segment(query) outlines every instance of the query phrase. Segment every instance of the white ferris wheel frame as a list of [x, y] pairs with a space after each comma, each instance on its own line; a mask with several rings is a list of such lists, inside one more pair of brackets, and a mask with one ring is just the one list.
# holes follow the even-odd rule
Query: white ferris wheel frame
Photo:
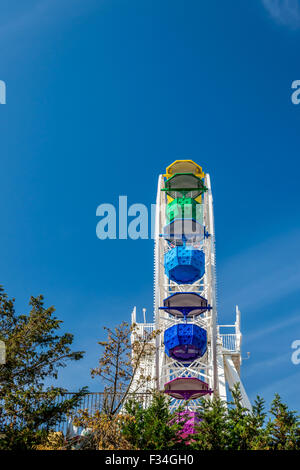
[[[152, 379], [142, 391], [147, 392], [151, 387], [163, 392], [165, 383], [177, 377], [183, 377], [192, 376], [205, 381], [213, 391], [212, 397], [218, 395], [225, 403], [227, 399], [227, 388], [232, 389], [235, 383], [239, 383], [242, 397], [242, 405], [251, 411], [251, 405], [240, 377], [241, 351], [240, 310], [236, 306], [236, 321], [234, 325], [219, 325], [217, 311], [216, 278], [215, 235], [213, 208], [213, 200], [211, 188], [210, 176], [206, 173], [205, 180], [207, 192], [202, 195], [204, 224], [209, 236], [204, 238], [202, 248], [205, 254], [205, 274], [201, 279], [192, 284], [186, 285], [179, 285], [169, 280], [165, 273], [164, 260], [164, 254], [167, 249], [167, 243], [161, 235], [166, 224], [166, 213], [167, 197], [163, 190], [164, 184], [164, 176], [159, 174], [156, 204], [154, 246], [154, 323], [136, 323], [136, 307], [132, 314], [132, 322], [137, 325], [138, 334], [154, 330], [158, 333], [152, 343], [155, 343], [154, 353], [141, 364], [141, 370], [147, 370]], [[207, 350], [203, 357], [197, 359], [187, 366], [178, 361], [168, 357], [165, 353], [163, 341], [164, 331], [174, 324], [182, 323], [182, 319], [174, 317], [159, 308], [163, 305], [163, 300], [176, 292], [190, 292], [197, 293], [206, 299], [212, 308], [200, 316], [187, 320], [207, 330]], [[188, 407], [191, 411], [195, 411], [199, 405], [199, 400], [189, 400]], [[182, 400], [172, 399], [170, 406], [173, 410], [183, 404]], [[219, 329], [232, 328], [234, 333], [221, 334]], [[139, 370], [132, 386], [139, 382]]]

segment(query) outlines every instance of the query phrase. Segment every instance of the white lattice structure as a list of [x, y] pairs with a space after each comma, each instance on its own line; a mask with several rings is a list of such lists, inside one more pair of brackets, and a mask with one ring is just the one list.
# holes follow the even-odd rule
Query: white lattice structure
[[[226, 382], [231, 389], [235, 383], [239, 382], [242, 395], [242, 405], [251, 410], [251, 405], [240, 379], [241, 349], [240, 312], [236, 306], [236, 321], [234, 325], [218, 325], [216, 294], [215, 234], [214, 227], [213, 204], [210, 177], [207, 173], [204, 180], [207, 191], [202, 197], [204, 224], [209, 236], [204, 238], [202, 248], [205, 254], [205, 275], [193, 284], [181, 285], [169, 280], [165, 273], [164, 264], [164, 254], [168, 248], [167, 243], [161, 235], [166, 224], [166, 210], [167, 198], [165, 193], [161, 190], [164, 186], [163, 175], [159, 175], [156, 205], [154, 263], [154, 323], [137, 323], [139, 334], [155, 330], [160, 332], [155, 339], [155, 352], [141, 366], [141, 370], [147, 370], [153, 380], [139, 392], [146, 392], [148, 388], [164, 390], [164, 384], [178, 377], [196, 377], [208, 383], [214, 394], [226, 401], [227, 397]], [[195, 360], [187, 366], [169, 357], [165, 353], [163, 341], [165, 330], [177, 323], [182, 323], [182, 321], [160, 309], [164, 300], [176, 292], [191, 292], [199, 294], [206, 299], [212, 308], [202, 315], [186, 320], [205, 329], [207, 333], [207, 351], [202, 357]], [[188, 407], [191, 411], [195, 411], [199, 404], [199, 400], [189, 400]], [[180, 400], [173, 398], [171, 402], [171, 408], [175, 408], [184, 403]], [[136, 323], [136, 308], [132, 314], [132, 322]], [[138, 373], [135, 381], [139, 380]]]

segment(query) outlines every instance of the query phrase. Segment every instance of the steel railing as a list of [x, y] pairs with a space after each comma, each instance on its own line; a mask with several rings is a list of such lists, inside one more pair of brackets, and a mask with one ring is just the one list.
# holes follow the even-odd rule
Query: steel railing
[[229, 351], [233, 352], [238, 350], [237, 343], [237, 335], [235, 334], [220, 334], [220, 337], [222, 341], [222, 344], [223, 348]]

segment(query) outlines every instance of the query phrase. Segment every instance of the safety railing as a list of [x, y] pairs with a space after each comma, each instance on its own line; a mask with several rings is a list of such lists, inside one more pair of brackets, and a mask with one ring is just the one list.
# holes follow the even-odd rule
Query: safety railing
[[[142, 339], [146, 339], [152, 334], [155, 329], [155, 324], [153, 323], [137, 323], [136, 326], [136, 328], [133, 334], [133, 336], [136, 336]], [[155, 342], [155, 339], [153, 338], [152, 337], [150, 342]]]
[[222, 345], [224, 349], [233, 352], [238, 351], [237, 342], [237, 335], [235, 334], [220, 334], [220, 337], [222, 341]]
[[[87, 411], [89, 415], [94, 415], [97, 411], [102, 412], [106, 412], [108, 403], [111, 398], [108, 393], [98, 392], [89, 392], [82, 397], [82, 398], [75, 409], [58, 424], [55, 426], [55, 430], [63, 432], [66, 435], [79, 434], [83, 429], [74, 427], [73, 420], [79, 410], [83, 410]], [[144, 408], [150, 405], [152, 397], [152, 393], [137, 393], [131, 394], [129, 393], [124, 403], [132, 399], [140, 403]], [[56, 400], [56, 404], [60, 403], [73, 397], [74, 393], [68, 392], [63, 394]], [[116, 394], [115, 398], [117, 403], [124, 396]]]

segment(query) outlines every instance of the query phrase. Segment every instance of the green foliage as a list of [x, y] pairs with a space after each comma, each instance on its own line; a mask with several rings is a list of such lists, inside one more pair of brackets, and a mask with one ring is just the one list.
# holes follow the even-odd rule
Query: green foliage
[[273, 418], [269, 418], [268, 422], [266, 423], [267, 414], [264, 410], [264, 400], [257, 396], [251, 413], [241, 405], [241, 394], [238, 384], [232, 391], [232, 401], [228, 403], [228, 409], [220, 399], [208, 400], [203, 400], [202, 404], [202, 408], [199, 412], [199, 416], [201, 421], [197, 428], [197, 432], [193, 437], [191, 448], [199, 450], [300, 450], [300, 428], [299, 419], [293, 411], [288, 410], [287, 405], [283, 404], [279, 396], [277, 394], [271, 405], [270, 413]]
[[182, 428], [182, 424], [178, 424], [175, 416], [170, 413], [169, 406], [169, 400], [162, 394], [154, 393], [152, 399], [151, 403], [147, 408], [143, 408], [141, 404], [135, 400], [131, 400], [126, 403], [125, 408], [128, 415], [134, 418], [125, 423], [123, 427], [123, 434], [127, 442], [131, 443], [132, 449], [153, 450], [165, 450], [185, 448], [185, 442], [179, 438], [179, 433]]
[[264, 433], [263, 426], [266, 414], [264, 412], [264, 402], [258, 396], [255, 405], [255, 406], [251, 414], [241, 405], [242, 397], [238, 384], [232, 391], [232, 400], [229, 404], [228, 415], [228, 422], [230, 430], [228, 442], [228, 450], [246, 450], [254, 447], [255, 446], [260, 446], [260, 439], [262, 439]]
[[[168, 397], [159, 393], [153, 393], [148, 407], [144, 408], [134, 393], [134, 399], [127, 400], [135, 382], [135, 376], [145, 357], [153, 352], [148, 342], [155, 336], [139, 337], [135, 330], [135, 325], [129, 327], [126, 322], [112, 330], [107, 328], [108, 340], [99, 343], [104, 349], [97, 368], [92, 370], [92, 375], [101, 377], [105, 385], [104, 407], [91, 417], [86, 410], [78, 419], [82, 426], [90, 431], [85, 437], [76, 438], [76, 448], [163, 450], [193, 449], [200, 450], [300, 450], [300, 418], [276, 395], [267, 416], [264, 401], [258, 396], [250, 413], [241, 404], [241, 394], [238, 384], [232, 391], [232, 401], [226, 405], [218, 398], [203, 400], [198, 412], [200, 421], [194, 434], [183, 440], [181, 433], [184, 423], [178, 415], [170, 413]], [[83, 352], [71, 350], [73, 336], [68, 333], [58, 333], [62, 322], [55, 317], [53, 307], [45, 308], [42, 295], [29, 301], [31, 308], [28, 315], [16, 315], [14, 305], [14, 299], [10, 300], [0, 286], [0, 338], [6, 345], [6, 364], [0, 366], [0, 449], [25, 450], [35, 448], [68, 448], [66, 438], [50, 431], [69, 413], [77, 407], [86, 389], [82, 389], [70, 399], [63, 399], [64, 389], [46, 386], [44, 381], [57, 378], [58, 371], [72, 361], [81, 359]], [[140, 386], [146, 386], [149, 379], [145, 374], [137, 384], [137, 393]], [[136, 339], [131, 343], [131, 336]]]
[[229, 436], [228, 418], [225, 405], [220, 399], [216, 399], [211, 402], [208, 400], [202, 400], [202, 409], [199, 410], [199, 417], [201, 421], [196, 428], [197, 433], [193, 436], [193, 440], [191, 444], [191, 448], [198, 450], [223, 450], [226, 446]]
[[273, 418], [268, 421], [267, 428], [266, 427], [268, 439], [267, 441], [270, 448], [276, 450], [300, 450], [300, 427], [299, 416], [296, 416], [296, 412], [289, 410], [287, 405], [282, 402], [280, 396], [276, 394], [271, 406], [270, 412]]
[[79, 448], [93, 449], [160, 450], [188, 450], [200, 450], [300, 450], [300, 435], [299, 418], [281, 400], [277, 395], [272, 403], [268, 419], [263, 400], [257, 396], [251, 413], [241, 405], [241, 396], [238, 384], [232, 391], [232, 401], [226, 404], [217, 398], [203, 400], [198, 412], [200, 420], [193, 434], [184, 438], [182, 434], [184, 423], [180, 418], [183, 410], [179, 409], [176, 413], [172, 414], [169, 409], [169, 399], [163, 394], [153, 393], [149, 407], [144, 408], [137, 397], [125, 403], [125, 413], [115, 416], [104, 414], [89, 416], [86, 410], [83, 414], [84, 421], [80, 424], [91, 430], [91, 434], [84, 438], [80, 438]]
[[31, 309], [28, 315], [17, 315], [14, 306], [14, 299], [8, 299], [0, 285], [0, 339], [4, 341], [6, 346], [6, 364], [0, 366], [0, 449], [28, 449], [33, 447], [41, 441], [46, 433], [58, 422], [63, 419], [65, 413], [75, 408], [85, 392], [85, 388], [68, 400], [61, 399], [59, 404], [58, 398], [63, 396], [64, 389], [44, 386], [45, 379], [57, 378], [58, 370], [66, 366], [69, 361], [82, 359], [83, 352], [70, 350], [74, 336], [68, 333], [57, 334], [62, 322], [55, 317], [53, 307], [45, 308], [42, 295], [36, 298], [31, 297], [30, 303]]

